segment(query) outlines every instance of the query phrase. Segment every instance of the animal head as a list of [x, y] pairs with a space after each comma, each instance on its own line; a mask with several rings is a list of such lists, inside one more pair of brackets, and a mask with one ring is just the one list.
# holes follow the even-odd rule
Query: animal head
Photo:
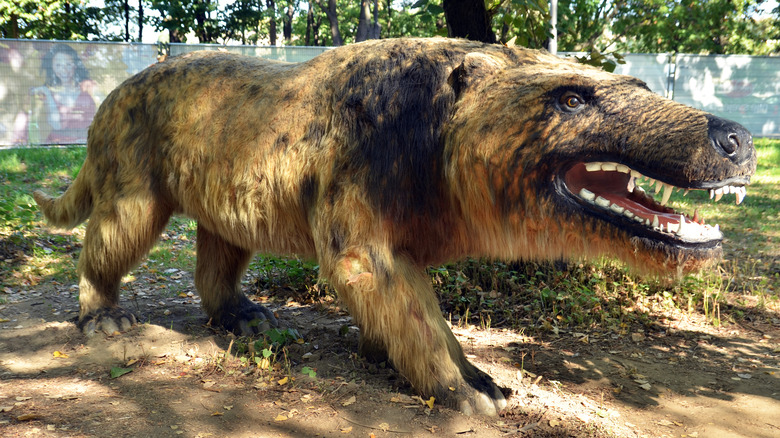
[[[666, 205], [672, 190], [708, 190], [714, 199], [732, 193], [740, 204], [756, 166], [756, 154], [750, 133], [741, 125], [674, 102], [651, 92], [643, 82], [633, 77], [612, 74], [537, 51], [503, 48], [501, 52], [468, 54], [454, 73], [458, 99], [450, 126], [446, 132], [451, 183], [456, 186], [455, 197], [485, 244], [482, 252], [501, 258], [547, 258], [612, 255], [645, 272], [686, 272], [704, 267], [721, 256], [722, 235], [717, 224], [705, 224], [692, 212], [676, 211]], [[655, 187], [654, 193], [647, 193], [636, 182], [646, 176]], [[466, 171], [462, 177], [452, 170], [457, 167]]]

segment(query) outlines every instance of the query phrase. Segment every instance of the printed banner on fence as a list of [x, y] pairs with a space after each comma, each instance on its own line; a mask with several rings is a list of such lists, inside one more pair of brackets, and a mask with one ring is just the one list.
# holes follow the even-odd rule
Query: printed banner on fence
[[677, 54], [677, 66], [674, 87], [674, 100], [712, 113], [719, 116], [739, 122], [756, 136], [780, 136], [780, 58], [739, 55], [724, 55], [706, 56]]
[[0, 40], [0, 120], [0, 145], [39, 144], [83, 144], [86, 140], [87, 129], [98, 107], [107, 94], [128, 77], [156, 62], [156, 45], [140, 44], [93, 43], [35, 41]]

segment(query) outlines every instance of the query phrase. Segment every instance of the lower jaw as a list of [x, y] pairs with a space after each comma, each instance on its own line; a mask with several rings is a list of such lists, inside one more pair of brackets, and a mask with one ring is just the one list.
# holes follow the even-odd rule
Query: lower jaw
[[706, 245], [694, 244], [696, 245], [677, 244], [638, 236], [630, 237], [633, 253], [631, 265], [634, 270], [651, 274], [678, 276], [701, 271], [714, 266], [722, 259], [722, 246], [720, 241], [710, 242]]

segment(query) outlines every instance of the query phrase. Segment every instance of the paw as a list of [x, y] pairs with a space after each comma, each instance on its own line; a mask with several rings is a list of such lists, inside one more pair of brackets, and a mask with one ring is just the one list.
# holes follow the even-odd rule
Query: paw
[[273, 327], [278, 327], [278, 323], [272, 312], [263, 306], [252, 302], [248, 299], [244, 297], [238, 306], [234, 308], [224, 310], [222, 315], [218, 318], [219, 324], [225, 329], [241, 336], [249, 336], [265, 332]]
[[493, 381], [491, 377], [486, 374], [479, 371], [479, 375], [473, 377], [469, 383], [462, 382], [456, 386], [450, 386], [446, 388], [442, 388], [437, 392], [441, 398], [443, 404], [459, 410], [465, 415], [479, 415], [496, 416], [503, 409], [507, 406], [507, 402], [502, 391]]
[[105, 334], [111, 336], [128, 330], [138, 323], [134, 314], [120, 307], [106, 307], [89, 313], [80, 318], [78, 324], [79, 329], [88, 337], [94, 336], [96, 332], [101, 331]]

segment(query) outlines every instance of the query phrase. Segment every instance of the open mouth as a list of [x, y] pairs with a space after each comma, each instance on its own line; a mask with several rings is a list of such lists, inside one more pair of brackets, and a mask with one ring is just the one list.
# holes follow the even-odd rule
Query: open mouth
[[[746, 194], [745, 184], [750, 182], [745, 178], [731, 178], [727, 181], [695, 183], [696, 187], [676, 187], [668, 183], [652, 179], [625, 165], [612, 162], [590, 162], [576, 164], [565, 172], [563, 180], [566, 188], [580, 204], [602, 217], [627, 223], [641, 234], [651, 235], [657, 238], [692, 244], [718, 244], [723, 238], [718, 225], [707, 225], [696, 210], [691, 217], [666, 206], [673, 191], [682, 189], [686, 195], [689, 190], [709, 190], [710, 198], [719, 201], [725, 194], [734, 194], [737, 205], [741, 203]], [[647, 191], [639, 184], [649, 183]], [[659, 202], [648, 191], [661, 198]]]

